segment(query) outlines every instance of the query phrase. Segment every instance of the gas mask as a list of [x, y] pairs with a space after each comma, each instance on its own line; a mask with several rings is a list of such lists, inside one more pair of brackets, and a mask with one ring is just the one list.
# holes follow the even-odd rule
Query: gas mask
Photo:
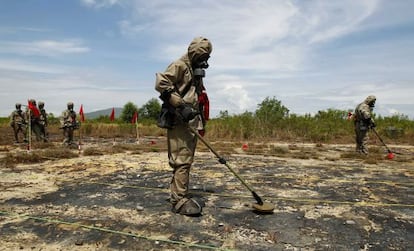
[[207, 62], [210, 56], [208, 54], [204, 54], [200, 56], [193, 64], [193, 69], [195, 69], [199, 68], [206, 69], [209, 67], [208, 62]]
[[208, 54], [204, 54], [198, 58], [193, 64], [193, 73], [195, 78], [201, 78], [205, 77], [205, 69], [207, 69], [209, 67], [208, 62], [207, 62], [210, 56]]
[[70, 101], [67, 105], [67, 107], [69, 111], [73, 111], [74, 104], [71, 102]]

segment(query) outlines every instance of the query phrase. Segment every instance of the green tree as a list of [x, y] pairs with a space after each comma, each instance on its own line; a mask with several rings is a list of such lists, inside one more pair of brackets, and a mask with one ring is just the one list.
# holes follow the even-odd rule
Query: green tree
[[219, 118], [223, 119], [231, 117], [230, 116], [228, 110], [223, 110], [225, 111], [220, 111], [218, 117]]
[[140, 118], [147, 119], [157, 119], [161, 110], [161, 105], [157, 98], [152, 98], [146, 103], [138, 110], [139, 116]]
[[289, 109], [282, 105], [281, 101], [278, 100], [273, 97], [273, 98], [266, 97], [259, 105], [258, 103], [258, 108], [255, 112], [255, 114], [258, 120], [265, 124], [277, 122], [283, 118], [286, 118], [289, 114]]
[[129, 102], [124, 105], [120, 118], [124, 122], [130, 123], [133, 117], [134, 113], [138, 111], [138, 109], [136, 105], [131, 102]]
[[277, 132], [277, 128], [281, 126], [284, 118], [287, 118], [289, 114], [289, 110], [280, 103], [282, 102], [274, 98], [266, 97], [258, 106], [257, 110], [255, 112], [256, 124], [255, 128], [259, 128], [259, 133], [264, 137], [272, 137], [276, 136]]

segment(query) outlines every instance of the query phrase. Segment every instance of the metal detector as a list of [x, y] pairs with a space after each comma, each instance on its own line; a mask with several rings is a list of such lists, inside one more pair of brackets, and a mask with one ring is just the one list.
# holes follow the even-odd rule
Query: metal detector
[[394, 154], [388, 147], [380, 136], [375, 129], [376, 128], [371, 128], [372, 130], [376, 135], [383, 145], [384, 145], [388, 152], [387, 157], [388, 159], [392, 159], [396, 156]]
[[218, 159], [219, 163], [224, 164], [238, 179], [246, 188], [250, 191], [257, 202], [257, 203], [252, 205], [253, 208], [259, 212], [264, 213], [269, 213], [273, 212], [275, 206], [270, 203], [264, 202], [263, 201], [259, 195], [254, 191], [252, 187], [247, 184], [228, 164], [226, 160], [217, 153], [212, 147], [198, 132], [198, 131], [190, 126], [187, 127], [206, 145], [206, 146]]

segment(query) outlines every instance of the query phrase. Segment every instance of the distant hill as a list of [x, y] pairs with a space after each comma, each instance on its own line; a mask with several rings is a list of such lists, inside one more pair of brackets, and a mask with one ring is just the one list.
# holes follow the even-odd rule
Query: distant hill
[[[86, 113], [85, 114], [85, 118], [88, 119], [95, 119], [101, 116], [107, 116], [109, 117], [111, 113], [113, 108], [108, 108], [106, 109], [100, 110], [92, 112]], [[115, 118], [119, 118], [123, 109], [124, 108], [115, 107]]]

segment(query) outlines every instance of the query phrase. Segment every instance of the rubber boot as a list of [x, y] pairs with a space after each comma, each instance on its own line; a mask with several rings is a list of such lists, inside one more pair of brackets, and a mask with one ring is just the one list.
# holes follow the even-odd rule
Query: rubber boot
[[184, 215], [189, 216], [197, 216], [201, 215], [202, 210], [202, 206], [196, 201], [192, 199], [184, 198], [183, 198], [173, 206], [172, 211], [175, 213]]

